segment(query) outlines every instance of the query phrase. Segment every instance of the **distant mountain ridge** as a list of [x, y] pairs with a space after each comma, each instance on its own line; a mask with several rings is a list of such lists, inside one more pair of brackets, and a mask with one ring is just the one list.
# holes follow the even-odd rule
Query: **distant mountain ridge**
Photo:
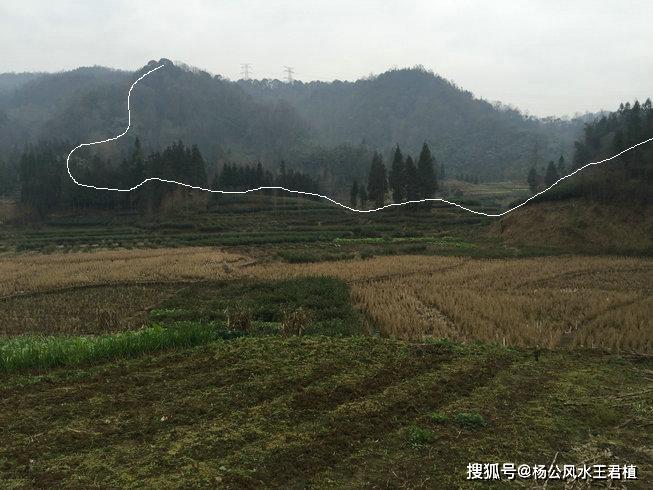
[[[132, 95], [133, 135], [139, 135], [146, 145], [157, 147], [179, 139], [196, 144], [209, 159], [262, 160], [269, 165], [283, 158], [296, 165], [320, 170], [315, 152], [344, 145], [376, 148], [387, 154], [396, 143], [413, 153], [427, 140], [435, 157], [453, 172], [457, 170], [476, 174], [485, 179], [523, 177], [525, 168], [563, 153], [568, 154], [582, 126], [582, 121], [545, 120], [522, 115], [518, 111], [499, 107], [477, 98], [444, 79], [420, 68], [392, 70], [371, 78], [350, 82], [318, 82], [285, 84], [277, 80], [231, 81], [206, 72], [173, 65], [164, 60], [169, 65], [141, 82]], [[75, 143], [107, 137], [122, 131], [126, 123], [125, 99], [130, 83], [158, 62], [152, 62], [135, 73], [98, 67], [83, 68], [54, 74], [0, 75], [0, 155], [41, 139], [66, 140]], [[352, 158], [351, 166], [361, 166], [360, 161]], [[340, 165], [347, 165], [346, 154]], [[366, 171], [358, 167], [354, 173]]]
[[534, 159], [545, 159], [568, 152], [584, 123], [580, 119], [572, 121], [526, 117], [514, 109], [493, 105], [437, 75], [418, 67], [411, 69], [394, 69], [374, 77], [353, 82], [296, 82], [291, 85], [275, 80], [238, 81], [239, 85], [253, 95], [269, 100], [283, 100], [291, 104], [305, 120], [311, 121], [317, 138], [323, 144], [332, 145], [344, 142], [356, 143], [362, 140], [375, 147], [383, 148], [395, 142], [413, 152], [417, 151], [424, 141], [428, 141], [436, 157], [452, 167], [481, 174], [485, 179], [512, 175], [528, 161]]

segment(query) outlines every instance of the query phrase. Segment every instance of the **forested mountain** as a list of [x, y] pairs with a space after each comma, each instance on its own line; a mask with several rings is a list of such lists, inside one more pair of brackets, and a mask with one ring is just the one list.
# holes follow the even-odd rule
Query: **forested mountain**
[[29, 81], [39, 77], [44, 74], [40, 73], [2, 73], [0, 76], [0, 95], [14, 90]]
[[[138, 134], [147, 145], [157, 148], [180, 139], [195, 142], [210, 155], [215, 155], [221, 146], [242, 155], [280, 145], [289, 147], [305, 135], [304, 125], [289, 106], [282, 102], [276, 104], [258, 103], [235, 84], [201, 71], [191, 71], [167, 63], [167, 67], [141, 81], [132, 95], [133, 122], [133, 135]], [[127, 120], [125, 103], [127, 91], [133, 81], [157, 64], [153, 63], [134, 73], [129, 73], [98, 68], [81, 69], [52, 75], [44, 75], [21, 86], [12, 93], [0, 97], [0, 111], [17, 127], [27, 130], [30, 140], [45, 139], [67, 140], [75, 143], [112, 136], [124, 130]], [[126, 148], [131, 142], [124, 142]]]
[[240, 86], [256, 97], [272, 101], [281, 100], [290, 103], [311, 126], [316, 140], [325, 145], [333, 145], [344, 142], [357, 143], [362, 141], [387, 153], [394, 142], [412, 152], [417, 152], [425, 140], [429, 143], [435, 157], [454, 170], [458, 169], [478, 174], [486, 180], [515, 176], [517, 170], [556, 154], [567, 153], [583, 124], [581, 118], [571, 121], [526, 117], [517, 110], [479, 99], [439, 76], [418, 67], [411, 69], [394, 69], [378, 76], [351, 82], [296, 82], [289, 84], [274, 80], [239, 81]]
[[[71, 139], [71, 134], [56, 134], [51, 126], [53, 120], [69, 107], [79, 103], [84, 94], [103, 88], [114, 87], [129, 83], [132, 73], [99, 67], [91, 67], [53, 74], [41, 74], [31, 78], [25, 75], [20, 83], [15, 83], [13, 87], [0, 92], [0, 125], [2, 120], [13, 126], [14, 130], [23, 133], [25, 138], [32, 141], [39, 138], [64, 140]], [[12, 142], [20, 147], [25, 141], [15, 140]], [[12, 79], [9, 75], [0, 75], [0, 78]], [[120, 108], [124, 113], [124, 101]]]
[[233, 82], [200, 70], [174, 65], [167, 60], [152, 62], [135, 73], [94, 67], [53, 74], [0, 75], [0, 133], [0, 161], [10, 164], [26, 144], [45, 140], [72, 144], [110, 137], [123, 131], [127, 122], [125, 101], [128, 88], [138, 76], [160, 63], [168, 65], [140, 82], [132, 95], [132, 132], [128, 138], [102, 148], [103, 157], [118, 161], [126, 155], [137, 134], [149, 152], [181, 140], [197, 145], [210, 166], [229, 161], [245, 164], [260, 160], [266, 168], [277, 169], [282, 158], [287, 165], [317, 177], [325, 190], [349, 186], [353, 178], [364, 178], [372, 153], [376, 150], [388, 158], [396, 143], [414, 154], [426, 140], [438, 162], [443, 163], [454, 173], [460, 170], [477, 175], [484, 179], [521, 178], [527, 168], [560, 154], [571, 154], [572, 143], [581, 130], [582, 121], [545, 120], [524, 116], [517, 111], [480, 100], [438, 76], [419, 68], [389, 71], [376, 77], [350, 82], [319, 82], [286, 84], [275, 80]]

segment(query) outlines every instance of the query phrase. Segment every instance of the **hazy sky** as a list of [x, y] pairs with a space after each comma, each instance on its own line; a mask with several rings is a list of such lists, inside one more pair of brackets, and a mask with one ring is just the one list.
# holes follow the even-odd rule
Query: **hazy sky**
[[620, 101], [653, 96], [653, 0], [483, 0], [473, 1], [403, 0], [399, 1], [337, 0], [321, 1], [299, 0], [265, 1], [221, 0], [0, 0], [0, 71], [53, 71], [97, 64], [119, 68], [136, 69], [151, 59], [170, 58], [231, 78], [240, 78], [240, 63], [251, 63], [255, 78], [283, 76], [282, 65], [294, 66], [298, 80], [355, 79], [392, 68], [422, 64], [482, 98], [506, 102], [535, 115], [559, 115], [615, 108]]

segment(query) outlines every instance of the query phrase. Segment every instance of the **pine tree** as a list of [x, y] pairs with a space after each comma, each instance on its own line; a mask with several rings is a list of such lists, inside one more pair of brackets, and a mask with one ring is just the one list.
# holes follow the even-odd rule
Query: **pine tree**
[[387, 181], [385, 164], [383, 164], [381, 155], [376, 152], [375, 151], [369, 173], [367, 191], [369, 199], [373, 201], [376, 207], [381, 207], [385, 201], [385, 194], [387, 190]]
[[557, 166], [557, 170], [559, 177], [566, 175], [566, 165], [565, 160], [563, 155], [560, 155]]
[[403, 156], [398, 145], [397, 145], [395, 150], [389, 178], [389, 184], [392, 191], [392, 195], [394, 203], [400, 203], [405, 199], [406, 195], [405, 170]]
[[418, 161], [417, 168], [417, 172], [419, 180], [419, 193], [421, 198], [432, 198], [437, 187], [437, 183], [434, 168], [435, 161], [426, 142], [424, 142]]
[[136, 185], [142, 182], [145, 178], [145, 164], [143, 156], [141, 143], [139, 137], [136, 137], [131, 157], [131, 165], [132, 175], [130, 176], [133, 182], [132, 185]]
[[539, 182], [540, 178], [536, 168], [532, 166], [528, 174], [527, 180], [531, 193], [535, 194], [539, 188]]
[[365, 208], [367, 204], [368, 199], [368, 195], [365, 186], [361, 185], [360, 187], [359, 185], [359, 194], [361, 206], [363, 208]]
[[548, 164], [545, 174], [545, 183], [546, 187], [548, 187], [555, 183], [559, 178], [556, 166], [552, 159]]
[[417, 173], [417, 169], [415, 165], [411, 156], [407, 156], [405, 163], [406, 187], [406, 200], [413, 201], [419, 199], [420, 196], [419, 191], [419, 178]]
[[351, 207], [356, 207], [358, 202], [359, 188], [357, 180], [354, 180], [350, 193], [350, 203]]
[[619, 153], [623, 151], [626, 147], [624, 142], [624, 138], [623, 131], [619, 130], [615, 132], [613, 139], [612, 148], [612, 152], [615, 153]]
[[628, 116], [627, 122], [628, 140], [628, 144], [629, 146], [637, 143], [641, 141], [642, 137], [641, 107], [638, 101], [636, 100], [633, 105]]
[[189, 178], [191, 183], [194, 185], [205, 186], [207, 178], [206, 171], [206, 165], [203, 157], [200, 152], [199, 148], [194, 144], [188, 153], [190, 172]]

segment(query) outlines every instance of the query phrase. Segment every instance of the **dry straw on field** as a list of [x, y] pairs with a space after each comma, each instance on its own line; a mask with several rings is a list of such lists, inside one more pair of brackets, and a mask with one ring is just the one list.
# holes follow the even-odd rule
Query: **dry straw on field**
[[287, 278], [296, 275], [334, 275], [351, 283], [353, 300], [383, 336], [407, 339], [438, 338], [445, 337], [459, 341], [488, 340], [510, 345], [550, 347], [567, 346], [583, 346], [632, 351], [653, 351], [653, 298], [653, 261], [645, 259], [602, 257], [556, 257], [521, 259], [474, 260], [461, 258], [408, 256], [404, 257], [383, 257], [370, 260], [286, 266], [277, 269], [271, 264], [252, 268], [248, 273], [265, 279], [280, 274]]
[[[459, 341], [487, 340], [511, 345], [548, 347], [569, 346], [597, 347], [618, 350], [653, 352], [653, 260], [640, 258], [596, 257], [558, 257], [484, 260], [454, 257], [414, 256], [389, 256], [370, 259], [302, 264], [263, 263], [252, 265], [246, 257], [209, 248], [187, 248], [64, 254], [8, 256], [0, 259], [0, 296], [9, 296], [24, 292], [51, 290], [90, 284], [166, 282], [248, 277], [256, 279], [273, 280], [303, 276], [336, 276], [350, 284], [353, 303], [363, 311], [371, 327], [384, 336], [408, 339], [438, 338], [445, 337]], [[148, 292], [143, 303], [151, 300]]]
[[174, 248], [168, 249], [104, 251], [60, 254], [33, 254], [4, 256], [0, 258], [0, 297], [29, 292], [49, 290], [95, 284], [186, 281], [208, 279], [217, 279], [228, 277], [237, 265], [244, 262], [245, 258], [239, 255], [209, 248]]

